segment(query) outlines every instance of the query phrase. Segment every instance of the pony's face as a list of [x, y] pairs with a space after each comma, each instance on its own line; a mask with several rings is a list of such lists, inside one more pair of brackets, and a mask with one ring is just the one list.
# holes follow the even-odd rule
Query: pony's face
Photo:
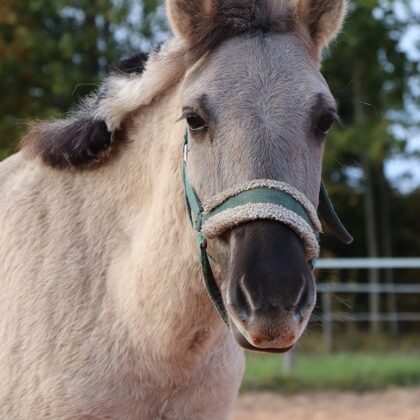
[[[187, 73], [184, 83], [182, 110], [189, 132], [189, 144], [187, 168], [189, 180], [203, 202], [236, 185], [259, 179], [266, 179], [284, 182], [303, 193], [316, 209], [320, 190], [322, 157], [326, 136], [336, 118], [336, 104], [313, 56], [301, 37], [292, 32], [277, 33], [259, 30], [252, 30], [244, 34], [227, 39], [206, 55]], [[208, 242], [208, 249], [228, 314], [230, 327], [239, 344], [248, 349], [273, 352], [282, 352], [292, 348], [304, 330], [315, 304], [316, 290], [312, 269], [306, 257], [302, 239], [284, 224], [266, 219], [240, 224]], [[343, 2], [334, 1], [335, 6], [343, 7]]]
[[[224, 42], [190, 71], [185, 81], [183, 112], [189, 131], [188, 176], [200, 198], [204, 201], [233, 186], [255, 179], [268, 179], [282, 181], [301, 191], [317, 207], [320, 187], [322, 154], [326, 136], [336, 116], [335, 102], [323, 78], [310, 59], [302, 42], [293, 34], [257, 34], [240, 36]], [[219, 271], [220, 286], [232, 329], [239, 343], [246, 348], [276, 351], [289, 349], [302, 334], [315, 304], [316, 295], [314, 278], [301, 239], [292, 230], [281, 223], [261, 220], [237, 226], [209, 243], [209, 251], [214, 260], [215, 271]]]

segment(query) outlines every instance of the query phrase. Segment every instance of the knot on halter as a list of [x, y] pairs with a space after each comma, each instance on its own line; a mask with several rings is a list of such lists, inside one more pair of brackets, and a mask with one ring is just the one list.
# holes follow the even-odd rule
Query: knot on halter
[[207, 239], [212, 239], [237, 226], [246, 222], [258, 220], [271, 220], [283, 223], [293, 230], [302, 241], [305, 248], [307, 261], [312, 261], [319, 256], [318, 234], [322, 231], [321, 225], [315, 208], [309, 200], [300, 192], [288, 184], [279, 181], [259, 179], [250, 181], [233, 187], [224, 191], [203, 204], [203, 211], [201, 216], [201, 233]]

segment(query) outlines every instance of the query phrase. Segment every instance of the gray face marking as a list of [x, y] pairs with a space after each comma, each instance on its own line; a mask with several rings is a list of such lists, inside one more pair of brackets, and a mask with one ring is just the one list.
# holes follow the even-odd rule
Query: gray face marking
[[[259, 34], [244, 35], [226, 41], [198, 63], [187, 75], [184, 86], [183, 115], [195, 113], [205, 122], [207, 130], [190, 134], [188, 161], [188, 177], [203, 201], [237, 184], [256, 179], [272, 179], [288, 183], [302, 192], [317, 207], [320, 186], [322, 158], [325, 134], [319, 127], [325, 127], [335, 114], [335, 102], [324, 79], [309, 57], [306, 49], [299, 39], [291, 34]], [[217, 263], [221, 277], [220, 289], [229, 314], [231, 329], [239, 344], [245, 348], [263, 351], [282, 352], [292, 347], [302, 333], [313, 309], [316, 296], [314, 279], [300, 240], [293, 231], [280, 223], [261, 220], [236, 227], [220, 237], [209, 242], [209, 252]]]
[[203, 200], [231, 186], [253, 179], [266, 178], [284, 181], [303, 192], [317, 206], [320, 183], [322, 154], [324, 141], [315, 128], [317, 119], [330, 110], [335, 112], [335, 102], [324, 79], [310, 59], [302, 42], [293, 34], [264, 34], [244, 35], [226, 41], [201, 61], [185, 78], [183, 108], [193, 110], [205, 120], [209, 127], [208, 132], [191, 135], [188, 169], [189, 177]]

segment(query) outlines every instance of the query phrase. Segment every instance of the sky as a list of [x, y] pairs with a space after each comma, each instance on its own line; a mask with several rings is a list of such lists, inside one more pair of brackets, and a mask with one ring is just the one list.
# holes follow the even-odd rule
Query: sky
[[[393, 185], [399, 189], [402, 193], [407, 193], [420, 186], [420, 108], [414, 104], [408, 101], [406, 104], [406, 112], [411, 115], [417, 123], [417, 126], [408, 132], [401, 127], [397, 126], [392, 127], [393, 133], [398, 138], [404, 139], [408, 142], [407, 147], [407, 153], [417, 152], [419, 157], [415, 158], [407, 158], [403, 156], [396, 156], [386, 162], [385, 169], [386, 175]], [[417, 63], [418, 73], [411, 82], [411, 87], [414, 94], [419, 98], [420, 96], [420, 0], [412, 0], [411, 5], [414, 12], [412, 16], [407, 15], [403, 2], [399, 1], [394, 1], [394, 12], [397, 19], [403, 22], [409, 20], [412, 22], [402, 35], [399, 44], [399, 48], [406, 53], [409, 60]]]

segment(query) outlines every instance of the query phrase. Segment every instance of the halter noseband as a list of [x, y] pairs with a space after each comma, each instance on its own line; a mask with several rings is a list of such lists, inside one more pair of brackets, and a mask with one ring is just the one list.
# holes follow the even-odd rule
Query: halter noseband
[[[203, 204], [187, 178], [188, 138], [188, 131], [184, 138], [183, 180], [186, 202], [189, 216], [193, 227], [198, 233], [198, 241], [200, 248], [200, 261], [206, 288], [210, 297], [223, 320], [228, 326], [228, 318], [221, 294], [210, 265], [207, 249], [207, 239], [213, 239], [236, 226], [250, 221], [261, 220], [273, 220], [285, 224], [295, 232], [303, 242], [307, 260], [314, 269], [314, 263], [319, 254], [319, 247], [318, 240], [322, 229], [316, 210], [310, 201], [300, 192], [288, 184], [274, 180], [253, 180], [226, 190], [207, 201]], [[342, 224], [333, 207], [323, 183], [320, 192], [319, 215], [336, 237], [348, 245], [354, 240]]]

